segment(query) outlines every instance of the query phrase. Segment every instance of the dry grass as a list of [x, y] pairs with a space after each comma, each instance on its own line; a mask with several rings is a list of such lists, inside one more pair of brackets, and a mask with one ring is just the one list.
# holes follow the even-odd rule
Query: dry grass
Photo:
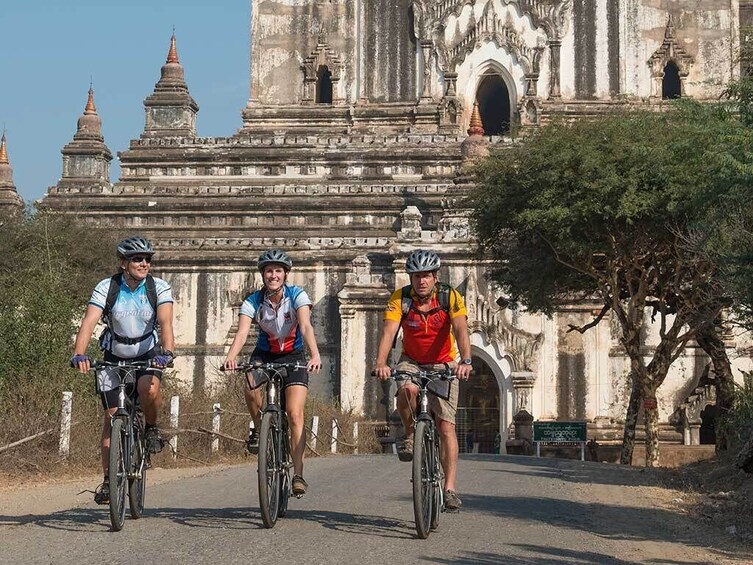
[[734, 466], [734, 452], [708, 460], [666, 471], [668, 486], [683, 492], [683, 497], [677, 500], [687, 514], [697, 517], [749, 543], [753, 542], [753, 475], [747, 474]]
[[[2, 396], [3, 424], [0, 428], [0, 447], [49, 428], [55, 428], [51, 433], [0, 454], [0, 474], [13, 478], [76, 476], [98, 472], [100, 465], [99, 441], [103, 416], [102, 408], [92, 389], [85, 386], [73, 393], [73, 421], [69, 458], [63, 459], [58, 455], [59, 419], [63, 391], [70, 387], [65, 382], [53, 387], [42, 379], [37, 379]], [[161, 467], [177, 467], [240, 462], [250, 457], [244, 450], [250, 419], [243, 398], [241, 381], [229, 382], [227, 387], [191, 391], [166, 376], [163, 385], [164, 404], [160, 417], [160, 426], [166, 439], [174, 435], [170, 423], [170, 398], [177, 394], [180, 399], [180, 414], [177, 437], [177, 458], [168, 447], [153, 458], [153, 465]], [[358, 453], [380, 452], [380, 446], [372, 425], [351, 413], [342, 411], [337, 404], [309, 396], [305, 410], [309, 442], [312, 416], [319, 416], [319, 429], [316, 453], [308, 449], [307, 457], [330, 454], [332, 420], [336, 417], [338, 424], [338, 453], [354, 453], [353, 425], [359, 421]], [[220, 432], [226, 437], [219, 437], [219, 450], [212, 452], [212, 436], [202, 430], [212, 430], [213, 404], [222, 406]]]

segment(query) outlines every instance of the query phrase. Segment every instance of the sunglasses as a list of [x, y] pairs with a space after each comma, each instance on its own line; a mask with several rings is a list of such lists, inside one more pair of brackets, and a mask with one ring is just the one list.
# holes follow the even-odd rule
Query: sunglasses
[[153, 257], [149, 256], [133, 256], [128, 259], [132, 263], [142, 263], [140, 262], [144, 261], [147, 263], [151, 263]]

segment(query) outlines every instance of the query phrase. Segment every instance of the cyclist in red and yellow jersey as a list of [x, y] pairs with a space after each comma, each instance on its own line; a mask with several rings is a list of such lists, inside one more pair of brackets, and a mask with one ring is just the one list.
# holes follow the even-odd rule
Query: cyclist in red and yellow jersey
[[[397, 332], [403, 328], [403, 348], [397, 371], [417, 372], [420, 367], [432, 370], [443, 370], [447, 366], [452, 367], [458, 379], [467, 380], [472, 370], [471, 351], [466, 309], [462, 295], [454, 288], [438, 283], [437, 273], [441, 261], [435, 252], [417, 249], [411, 253], [406, 262], [406, 272], [410, 275], [411, 285], [393, 292], [385, 312], [383, 329], [378, 348], [375, 371], [378, 378], [387, 380], [391, 373], [387, 360]], [[455, 418], [458, 400], [458, 381], [449, 382], [449, 399], [430, 395], [430, 404], [441, 439], [441, 461], [446, 477], [445, 507], [451, 510], [458, 510], [462, 503], [456, 493], [458, 446], [455, 428]], [[411, 461], [413, 449], [413, 420], [417, 407], [418, 387], [411, 382], [404, 380], [397, 394], [397, 406], [406, 434], [398, 443], [398, 455], [401, 461]], [[461, 360], [458, 365], [458, 349]]]

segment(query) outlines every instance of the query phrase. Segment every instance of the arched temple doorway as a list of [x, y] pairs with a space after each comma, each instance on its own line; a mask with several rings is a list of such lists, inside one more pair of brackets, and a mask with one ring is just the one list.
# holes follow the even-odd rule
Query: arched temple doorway
[[326, 65], [321, 65], [317, 71], [316, 94], [315, 99], [316, 103], [332, 104], [333, 100], [333, 89], [332, 74]]
[[502, 135], [510, 131], [511, 113], [510, 92], [503, 78], [498, 74], [485, 74], [479, 84], [476, 95], [484, 130], [486, 135]]
[[675, 62], [670, 60], [666, 65], [664, 69], [664, 74], [662, 82], [662, 99], [676, 99], [681, 97], [682, 93], [682, 87], [679, 72], [679, 68]]
[[500, 390], [494, 373], [489, 365], [477, 355], [473, 357], [473, 374], [470, 380], [460, 384], [458, 410], [456, 418], [456, 431], [461, 453], [477, 452], [482, 453], [499, 453], [499, 444], [504, 434], [500, 434]]

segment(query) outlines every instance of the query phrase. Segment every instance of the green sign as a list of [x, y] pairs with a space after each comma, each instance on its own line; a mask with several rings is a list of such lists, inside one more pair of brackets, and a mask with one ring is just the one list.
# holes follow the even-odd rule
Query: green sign
[[533, 425], [533, 438], [534, 442], [587, 442], [587, 426], [586, 422], [567, 422], [563, 421], [543, 422], [536, 421]]

